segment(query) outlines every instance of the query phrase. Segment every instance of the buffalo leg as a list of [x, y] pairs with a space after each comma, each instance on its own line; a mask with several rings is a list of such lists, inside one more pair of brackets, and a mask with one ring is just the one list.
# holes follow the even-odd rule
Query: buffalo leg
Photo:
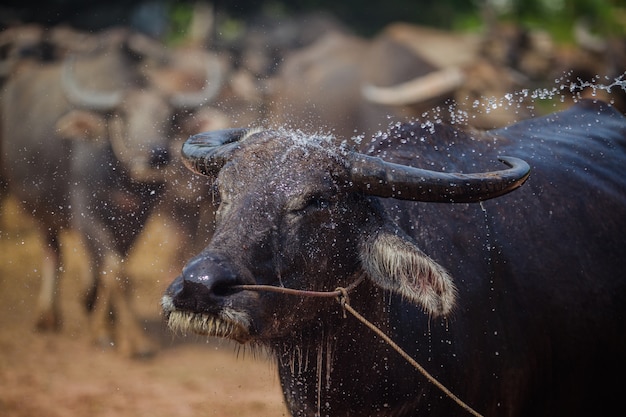
[[[115, 344], [120, 352], [129, 356], [138, 357], [151, 356], [155, 350], [153, 342], [149, 339], [140, 326], [129, 296], [129, 282], [125, 274], [121, 256], [109, 252], [102, 261], [97, 280], [98, 289], [93, 311], [92, 324], [92, 329], [95, 340], [100, 344], [111, 345]], [[110, 334], [113, 330], [114, 335]]]
[[61, 328], [62, 322], [58, 299], [59, 297], [60, 259], [60, 246], [58, 240], [58, 236], [56, 232], [50, 231], [47, 236], [41, 270], [41, 285], [38, 298], [38, 318], [36, 324], [37, 329], [43, 331], [57, 331]]

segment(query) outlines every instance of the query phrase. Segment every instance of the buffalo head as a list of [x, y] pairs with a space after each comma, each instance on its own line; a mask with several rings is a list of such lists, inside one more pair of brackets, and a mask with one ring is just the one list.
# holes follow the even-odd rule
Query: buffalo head
[[273, 294], [243, 291], [235, 286], [243, 284], [264, 284], [298, 289], [331, 291], [340, 286], [346, 286], [364, 274], [370, 285], [401, 294], [405, 299], [421, 306], [429, 315], [447, 315], [455, 304], [455, 285], [445, 270], [423, 253], [407, 235], [385, 214], [377, 197], [445, 203], [481, 201], [508, 193], [521, 185], [529, 175], [529, 166], [517, 158], [501, 158], [510, 168], [501, 171], [473, 174], [440, 173], [391, 163], [337, 145], [333, 137], [282, 131], [231, 129], [192, 136], [183, 146], [183, 156], [188, 167], [194, 171], [214, 178], [220, 201], [216, 217], [216, 230], [208, 247], [188, 263], [183, 272], [168, 288], [162, 302], [170, 327], [216, 336], [271, 345], [274, 340], [292, 336], [305, 321], [320, 320], [331, 305], [300, 298], [289, 303]]
[[[185, 114], [196, 109], [214, 98], [221, 88], [222, 68], [213, 56], [199, 54], [204, 71], [201, 78], [204, 82], [197, 91], [172, 91], [172, 86], [163, 86], [162, 77], [191, 78], [181, 70], [170, 65], [137, 69], [137, 64], [128, 61], [127, 52], [118, 52], [102, 58], [77, 60], [74, 56], [67, 58], [62, 65], [61, 84], [64, 96], [73, 108], [57, 122], [57, 130], [62, 137], [72, 139], [88, 139], [110, 144], [116, 158], [123, 163], [134, 180], [142, 182], [164, 181], [164, 174], [162, 168], [170, 162], [169, 146], [172, 123], [178, 113]], [[94, 88], [85, 85], [85, 74], [92, 74], [90, 66], [98, 63], [97, 59], [108, 60], [107, 65], [117, 69], [120, 84], [126, 88]], [[152, 51], [152, 55], [167, 55], [159, 50], [160, 54]]]

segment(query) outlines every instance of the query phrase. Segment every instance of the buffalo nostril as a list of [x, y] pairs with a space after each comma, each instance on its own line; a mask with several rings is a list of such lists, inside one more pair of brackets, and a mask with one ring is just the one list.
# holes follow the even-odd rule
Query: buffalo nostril
[[167, 288], [165, 292], [165, 295], [172, 298], [178, 296], [178, 294], [182, 291], [183, 287], [184, 280], [183, 280], [182, 276], [178, 276]]
[[215, 296], [222, 297], [227, 297], [237, 292], [241, 291], [241, 290], [233, 287], [234, 283], [228, 282], [230, 283], [219, 283], [213, 286], [212, 290], [215, 295]]
[[192, 260], [185, 268], [182, 275], [171, 284], [167, 291], [175, 307], [182, 310], [197, 312], [215, 312], [225, 303], [227, 298], [238, 291], [234, 286], [240, 283], [238, 277], [224, 261], [211, 255], [204, 255]]
[[177, 309], [196, 312], [202, 312], [209, 311], [212, 304], [211, 299], [212, 299], [211, 290], [207, 287], [199, 283], [190, 281], [183, 281], [182, 286], [173, 299], [173, 303]]
[[150, 166], [154, 168], [159, 168], [167, 165], [170, 161], [170, 154], [167, 148], [159, 147], [150, 150]]

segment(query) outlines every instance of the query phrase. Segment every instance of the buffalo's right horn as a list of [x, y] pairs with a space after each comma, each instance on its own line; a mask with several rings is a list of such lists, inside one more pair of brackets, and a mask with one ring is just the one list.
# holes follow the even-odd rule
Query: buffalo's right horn
[[192, 136], [183, 144], [182, 149], [183, 162], [190, 170], [199, 174], [210, 176], [215, 176], [219, 171], [229, 157], [230, 152], [238, 146], [237, 142], [249, 133], [252, 129], [240, 128], [232, 128], [196, 134]]
[[111, 110], [119, 105], [123, 98], [123, 91], [119, 90], [115, 91], [105, 92], [89, 90], [84, 89], [79, 86], [74, 75], [74, 67], [75, 57], [69, 57], [64, 61], [62, 71], [62, 83], [63, 91], [68, 101], [72, 104], [81, 108], [85, 108], [97, 111], [107, 111]]
[[220, 92], [224, 83], [223, 78], [223, 71], [220, 62], [214, 57], [207, 56], [204, 60], [205, 70], [204, 84], [200, 90], [196, 92], [191, 92], [177, 93], [170, 98], [170, 103], [177, 108], [196, 108], [213, 100]]
[[350, 156], [351, 179], [355, 187], [362, 190], [365, 194], [407, 200], [427, 202], [458, 203], [478, 202], [497, 197], [512, 191], [522, 185], [528, 177], [530, 172], [530, 166], [523, 160], [516, 158], [503, 156], [498, 159], [510, 167], [504, 170], [470, 174], [439, 172], [386, 162], [377, 157], [355, 153]]

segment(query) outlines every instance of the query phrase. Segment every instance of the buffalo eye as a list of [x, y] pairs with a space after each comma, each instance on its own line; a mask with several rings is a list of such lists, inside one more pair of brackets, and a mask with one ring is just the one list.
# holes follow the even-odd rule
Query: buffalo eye
[[299, 201], [290, 211], [291, 213], [301, 215], [322, 211], [326, 211], [332, 208], [335, 203], [335, 199], [331, 196], [324, 195], [320, 194], [312, 194]]
[[310, 198], [307, 202], [307, 208], [317, 210], [326, 209], [330, 208], [331, 204], [332, 204], [330, 200], [326, 198], [320, 196], [318, 197], [314, 197]]

